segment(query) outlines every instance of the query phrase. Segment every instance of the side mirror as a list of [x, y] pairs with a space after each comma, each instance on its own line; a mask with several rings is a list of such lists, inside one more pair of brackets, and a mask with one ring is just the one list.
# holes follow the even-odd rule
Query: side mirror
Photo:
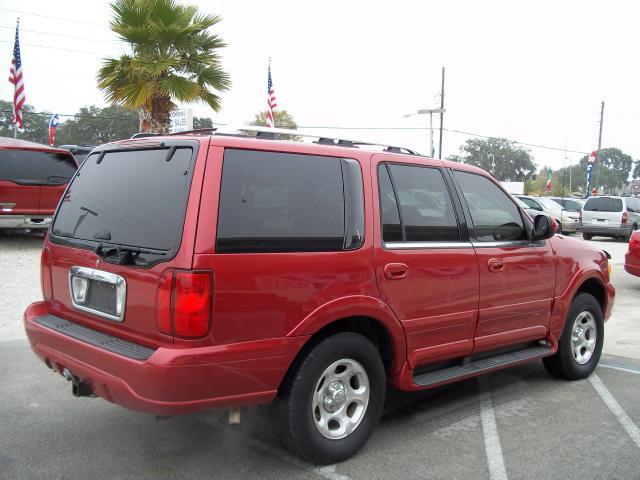
[[532, 240], [542, 240], [550, 238], [555, 235], [558, 226], [554, 219], [551, 218], [544, 214], [540, 214], [535, 217], [534, 221], [533, 236]]

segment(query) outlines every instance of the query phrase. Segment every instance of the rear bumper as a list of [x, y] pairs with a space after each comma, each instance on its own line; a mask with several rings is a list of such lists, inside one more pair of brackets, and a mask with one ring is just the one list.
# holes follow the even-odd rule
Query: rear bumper
[[624, 268], [628, 273], [636, 276], [640, 276], [640, 259], [634, 255], [630, 255], [628, 252], [625, 256], [625, 263]]
[[568, 232], [572, 233], [577, 231], [579, 226], [579, 222], [576, 218], [576, 220], [568, 219], [570, 220], [565, 220], [561, 222], [563, 232]]
[[0, 215], [0, 229], [26, 228], [27, 229], [40, 229], [47, 228], [51, 225], [52, 217], [49, 215], [37, 215]]
[[65, 368], [91, 386], [93, 394], [129, 409], [162, 415], [188, 413], [224, 407], [264, 404], [272, 401], [283, 377], [298, 352], [308, 337], [288, 337], [217, 346], [192, 348], [158, 348], [144, 361], [136, 360], [64, 334], [37, 323], [36, 319], [50, 314], [44, 302], [30, 304], [24, 316], [25, 328], [32, 348], [36, 355], [57, 372], [62, 372]]
[[606, 236], [625, 236], [631, 233], [633, 227], [631, 225], [606, 227], [605, 226], [589, 225], [584, 225], [584, 223], [581, 227], [581, 231], [588, 234]]

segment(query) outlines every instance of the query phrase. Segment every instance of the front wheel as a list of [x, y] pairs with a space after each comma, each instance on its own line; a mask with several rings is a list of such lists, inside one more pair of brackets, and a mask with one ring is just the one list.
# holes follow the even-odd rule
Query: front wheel
[[343, 332], [329, 337], [311, 348], [297, 368], [283, 385], [281, 396], [276, 405], [276, 427], [283, 445], [294, 454], [312, 463], [319, 464], [328, 464], [342, 461], [352, 456], [365, 444], [377, 423], [382, 411], [385, 395], [386, 379], [384, 367], [377, 349], [365, 336], [350, 332]]
[[558, 351], [552, 356], [544, 358], [543, 362], [546, 368], [553, 376], [572, 380], [585, 378], [589, 376], [597, 366], [602, 351], [604, 336], [604, 321], [600, 305], [592, 295], [585, 293], [581, 293], [575, 297], [570, 307], [562, 334], [558, 344]]

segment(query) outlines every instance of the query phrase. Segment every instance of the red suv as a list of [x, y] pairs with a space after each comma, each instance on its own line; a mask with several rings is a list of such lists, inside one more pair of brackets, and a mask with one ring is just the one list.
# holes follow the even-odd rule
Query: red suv
[[392, 146], [380, 151], [366, 144], [323, 138], [312, 144], [279, 140], [257, 128], [258, 135], [196, 134], [135, 139], [100, 146], [86, 159], [63, 197], [42, 252], [43, 301], [32, 304], [25, 313], [25, 326], [34, 352], [50, 367], [71, 381], [75, 395], [95, 395], [130, 409], [166, 415], [227, 407], [237, 416], [238, 407], [274, 403], [274, 417], [284, 443], [293, 453], [315, 463], [337, 462], [351, 456], [366, 442], [380, 416], [387, 386], [406, 391], [426, 389], [541, 358], [551, 374], [568, 379], [584, 378], [594, 370], [602, 351], [604, 321], [610, 316], [615, 292], [610, 282], [607, 254], [581, 242], [554, 234], [549, 217], [538, 215], [533, 222], [489, 174], [471, 166], [426, 158]]
[[77, 169], [77, 164], [72, 154], [68, 151], [26, 141], [0, 137], [0, 228], [17, 228], [40, 229], [49, 227], [56, 207], [69, 181]]

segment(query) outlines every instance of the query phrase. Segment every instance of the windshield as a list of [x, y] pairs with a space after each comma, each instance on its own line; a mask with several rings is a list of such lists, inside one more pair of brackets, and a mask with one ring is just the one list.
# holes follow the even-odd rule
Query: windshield
[[153, 150], [119, 151], [106, 153], [100, 161], [100, 153], [94, 153], [87, 158], [64, 196], [52, 228], [53, 236], [92, 241], [94, 246], [103, 241], [107, 244], [136, 247], [168, 251], [174, 248], [184, 219], [193, 153], [192, 148], [179, 148], [171, 155], [172, 150], [166, 148]]
[[544, 208], [552, 210], [560, 210], [562, 209], [561, 205], [558, 204], [552, 200], [548, 198], [544, 197], [538, 197], [540, 198], [536, 198], [536, 199]]
[[584, 211], [591, 211], [614, 212], [621, 212], [623, 207], [622, 200], [618, 198], [604, 197], [590, 197], [587, 201], [584, 207]]

